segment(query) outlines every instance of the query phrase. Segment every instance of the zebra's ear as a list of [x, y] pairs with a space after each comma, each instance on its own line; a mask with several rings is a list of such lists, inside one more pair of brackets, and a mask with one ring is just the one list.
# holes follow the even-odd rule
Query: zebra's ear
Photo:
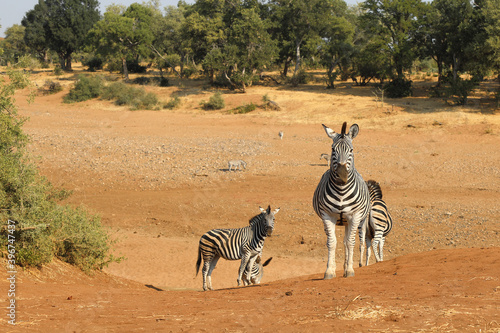
[[267, 212], [263, 209], [263, 208], [259, 206], [260, 211], [263, 213]]
[[351, 138], [352, 139], [353, 139], [358, 135], [359, 131], [359, 126], [357, 124], [353, 124], [350, 128], [348, 133]]
[[279, 212], [280, 208], [278, 208], [274, 210], [273, 214], [277, 214]]
[[330, 138], [334, 139], [336, 133], [330, 128], [323, 124], [322, 125], [326, 133]]

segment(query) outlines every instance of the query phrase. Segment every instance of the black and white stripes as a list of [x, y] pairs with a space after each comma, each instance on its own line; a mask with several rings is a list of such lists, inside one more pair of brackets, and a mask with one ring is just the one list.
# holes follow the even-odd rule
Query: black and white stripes
[[375, 180], [368, 180], [367, 185], [369, 189], [371, 205], [369, 216], [360, 227], [359, 231], [360, 245], [360, 260], [359, 265], [361, 268], [363, 259], [366, 240], [366, 260], [365, 265], [368, 265], [371, 253], [371, 246], [373, 245], [374, 254], [377, 262], [383, 261], [383, 249], [385, 238], [392, 229], [393, 221], [386, 204], [382, 197], [382, 191], [380, 186]]
[[324, 228], [327, 238], [328, 258], [327, 269], [323, 278], [328, 279], [336, 276], [335, 271], [336, 267], [335, 258], [336, 243], [335, 230], [335, 224], [347, 221], [344, 242], [345, 251], [344, 272], [344, 277], [354, 276], [353, 259], [356, 232], [360, 223], [367, 217], [370, 210], [370, 201], [368, 188], [364, 180], [355, 168], [352, 140], [357, 136], [359, 129], [357, 124], [352, 125], [346, 134], [347, 123], [343, 123], [341, 134], [336, 133], [331, 129], [324, 125], [323, 126], [327, 134], [333, 141], [330, 168], [323, 175], [315, 191], [313, 199], [313, 207], [318, 216], [323, 220]]
[[[271, 235], [274, 228], [275, 215], [279, 210], [279, 208], [271, 212], [270, 206], [265, 210], [260, 208], [261, 214], [257, 215], [250, 220], [248, 226], [236, 229], [213, 229], [203, 235], [199, 240], [198, 259], [196, 265], [196, 274], [198, 274], [202, 257], [204, 262], [202, 271], [203, 275], [203, 290], [212, 289], [211, 278], [211, 274], [218, 261], [221, 257], [227, 260], [236, 260], [241, 259], [237, 282], [240, 286], [244, 272], [247, 280], [251, 279], [252, 270], [255, 262], [259, 256], [261, 256], [264, 243], [266, 237]], [[244, 281], [248, 284], [252, 281]]]

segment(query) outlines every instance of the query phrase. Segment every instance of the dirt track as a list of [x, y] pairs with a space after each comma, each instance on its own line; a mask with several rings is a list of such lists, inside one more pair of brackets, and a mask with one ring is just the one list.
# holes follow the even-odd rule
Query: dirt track
[[[225, 94], [228, 109], [252, 101], [258, 104], [265, 93], [282, 105], [283, 111], [258, 111], [245, 115], [231, 115], [220, 112], [204, 112], [197, 109], [198, 103], [212, 94], [194, 87], [152, 88], [166, 100], [173, 93], [183, 96], [181, 111], [129, 111], [98, 100], [73, 105], [61, 104], [63, 93], [38, 98], [32, 106], [19, 99], [21, 113], [31, 118], [24, 128], [33, 138], [32, 153], [41, 156], [40, 169], [54, 184], [75, 190], [68, 203], [86, 206], [100, 214], [117, 241], [116, 254], [128, 257], [123, 263], [110, 265], [105, 274], [90, 278], [59, 262], [38, 273], [21, 273], [18, 331], [47, 331], [50, 327], [60, 331], [200, 331], [370, 331], [440, 331], [500, 332], [500, 228], [498, 224], [500, 189], [499, 115], [481, 112], [480, 101], [467, 109], [450, 109], [437, 102], [419, 98], [392, 101], [394, 108], [376, 108], [368, 88], [341, 87], [332, 92], [313, 86], [292, 91], [275, 88], [254, 87], [246, 94]], [[355, 278], [324, 281], [320, 279], [326, 267], [326, 240], [321, 222], [311, 207], [312, 193], [327, 165], [318, 156], [330, 150], [330, 141], [319, 124], [324, 123], [339, 131], [342, 121], [359, 123], [361, 132], [354, 142], [356, 166], [365, 179], [379, 180], [396, 224], [385, 245], [385, 262], [357, 269]], [[238, 263], [220, 261], [212, 277], [216, 292], [201, 293], [201, 277], [193, 278], [198, 237], [214, 227], [242, 227], [266, 205], [282, 208], [277, 216], [275, 234], [266, 242], [264, 257], [273, 256], [260, 287], [235, 288]], [[227, 172], [227, 159], [241, 158], [248, 162], [247, 171]], [[343, 259], [343, 228], [338, 227], [337, 263]], [[279, 140], [278, 131], [284, 130], [284, 140]]]

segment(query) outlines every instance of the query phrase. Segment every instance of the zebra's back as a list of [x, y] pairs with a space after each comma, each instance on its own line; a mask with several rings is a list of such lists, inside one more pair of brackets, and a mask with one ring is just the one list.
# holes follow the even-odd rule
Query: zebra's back
[[203, 256], [209, 255], [208, 256], [217, 254], [227, 260], [236, 260], [241, 259], [241, 245], [246, 242], [247, 242], [250, 237], [251, 228], [248, 225], [247, 227], [235, 229], [214, 229], [207, 232], [200, 239], [199, 246]]
[[385, 237], [389, 234], [392, 229], [393, 223], [392, 218], [388, 210], [385, 202], [381, 199], [376, 199], [372, 201], [371, 216], [373, 220], [376, 230], [383, 231], [383, 237]]

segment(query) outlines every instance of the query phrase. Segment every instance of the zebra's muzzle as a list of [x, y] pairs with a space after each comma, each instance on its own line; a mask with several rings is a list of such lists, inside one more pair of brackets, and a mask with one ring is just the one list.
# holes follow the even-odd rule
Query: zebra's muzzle
[[337, 165], [336, 172], [337, 174], [339, 179], [343, 185], [347, 183], [348, 177], [348, 175], [347, 164], [344, 164], [340, 163]]
[[269, 237], [272, 235], [273, 229], [272, 227], [268, 227], [266, 230], [266, 236]]

